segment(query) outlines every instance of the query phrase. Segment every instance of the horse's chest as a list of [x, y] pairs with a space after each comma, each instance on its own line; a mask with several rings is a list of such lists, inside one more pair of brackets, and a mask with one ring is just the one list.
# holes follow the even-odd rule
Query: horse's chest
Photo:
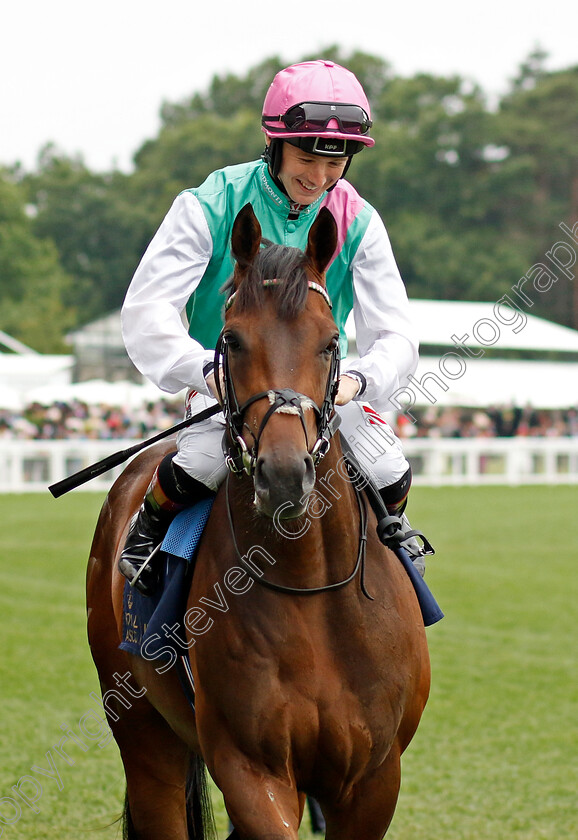
[[302, 646], [300, 662], [284, 663], [276, 673], [280, 716], [286, 723], [288, 739], [297, 747], [303, 744], [306, 752], [316, 751], [325, 756], [330, 756], [333, 764], [350, 761], [352, 755], [366, 763], [374, 756], [381, 758], [388, 752], [400, 721], [403, 705], [403, 685], [377, 664], [373, 656], [348, 656], [345, 647], [340, 649]]

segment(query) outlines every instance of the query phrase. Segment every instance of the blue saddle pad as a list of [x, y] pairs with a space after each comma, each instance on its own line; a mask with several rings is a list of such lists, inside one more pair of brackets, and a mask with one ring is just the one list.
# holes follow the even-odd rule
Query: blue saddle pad
[[170, 526], [160, 549], [168, 554], [188, 560], [192, 560], [212, 508], [214, 497], [209, 497], [184, 510], [175, 517]]
[[[185, 641], [185, 633], [182, 621], [186, 607], [188, 588], [185, 584], [189, 577], [192, 567], [191, 563], [210, 513], [214, 499], [210, 497], [179, 513], [172, 522], [162, 544], [163, 563], [159, 588], [153, 596], [145, 597], [126, 582], [123, 597], [123, 624], [121, 649], [148, 659], [173, 660], [175, 656], [181, 656], [187, 648], [176, 640], [180, 637]], [[173, 632], [167, 633], [166, 628]]]

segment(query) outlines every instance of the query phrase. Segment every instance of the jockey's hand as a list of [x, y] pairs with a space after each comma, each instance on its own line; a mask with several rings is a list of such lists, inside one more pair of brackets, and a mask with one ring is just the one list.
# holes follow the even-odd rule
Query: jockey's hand
[[353, 399], [357, 394], [360, 388], [360, 384], [358, 379], [351, 377], [345, 373], [340, 376], [338, 391], [335, 400], [335, 405], [345, 405]]
[[[205, 377], [205, 381], [210, 391], [212, 396], [220, 402], [216, 384], [215, 376], [213, 370]], [[223, 372], [221, 367], [220, 370], [221, 386], [222, 392], [224, 389], [224, 385]]]

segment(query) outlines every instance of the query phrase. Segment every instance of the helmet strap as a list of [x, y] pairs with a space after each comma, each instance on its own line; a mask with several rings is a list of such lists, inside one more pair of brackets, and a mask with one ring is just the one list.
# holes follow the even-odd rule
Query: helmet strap
[[268, 164], [269, 171], [277, 187], [286, 195], [286, 191], [278, 176], [281, 168], [282, 160], [282, 152], [283, 140], [272, 138], [270, 143], [266, 147], [261, 156], [264, 161]]
[[[344, 178], [351, 164], [353, 155], [349, 155], [351, 156], [348, 156], [346, 164], [342, 173], [340, 177], [340, 179]], [[336, 185], [334, 185], [327, 191], [331, 191]]]

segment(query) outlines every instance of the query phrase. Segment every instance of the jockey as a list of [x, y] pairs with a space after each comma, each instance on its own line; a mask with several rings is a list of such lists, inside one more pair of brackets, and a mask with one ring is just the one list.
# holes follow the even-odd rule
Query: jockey
[[[212, 172], [200, 187], [185, 190], [176, 199], [137, 267], [122, 309], [123, 334], [128, 353], [137, 368], [163, 390], [173, 394], [187, 388], [186, 407], [187, 417], [215, 403], [214, 348], [222, 326], [224, 299], [221, 289], [233, 271], [230, 243], [233, 222], [240, 209], [250, 201], [261, 226], [264, 239], [305, 250], [309, 230], [322, 206], [330, 209], [338, 225], [338, 250], [327, 272], [327, 288], [333, 303], [333, 314], [343, 338], [347, 316], [353, 309], [359, 358], [343, 366], [335, 403], [341, 419], [341, 430], [361, 464], [375, 482], [390, 515], [402, 516], [411, 483], [411, 470], [399, 442], [380, 412], [389, 409], [388, 398], [417, 367], [418, 345], [408, 310], [408, 300], [382, 219], [344, 178], [353, 156], [372, 145], [370, 105], [356, 76], [332, 61], [318, 60], [291, 65], [276, 75], [266, 95], [261, 121], [267, 144], [261, 159]], [[216, 491], [228, 473], [222, 448], [225, 419], [219, 414], [179, 432], [176, 452], [167, 456], [156, 471], [139, 512], [134, 516], [119, 564], [120, 571], [145, 595], [153, 594], [158, 582], [158, 564], [146, 562], [164, 536], [175, 513]], [[422, 575], [422, 552], [414, 539], [407, 547]]]

